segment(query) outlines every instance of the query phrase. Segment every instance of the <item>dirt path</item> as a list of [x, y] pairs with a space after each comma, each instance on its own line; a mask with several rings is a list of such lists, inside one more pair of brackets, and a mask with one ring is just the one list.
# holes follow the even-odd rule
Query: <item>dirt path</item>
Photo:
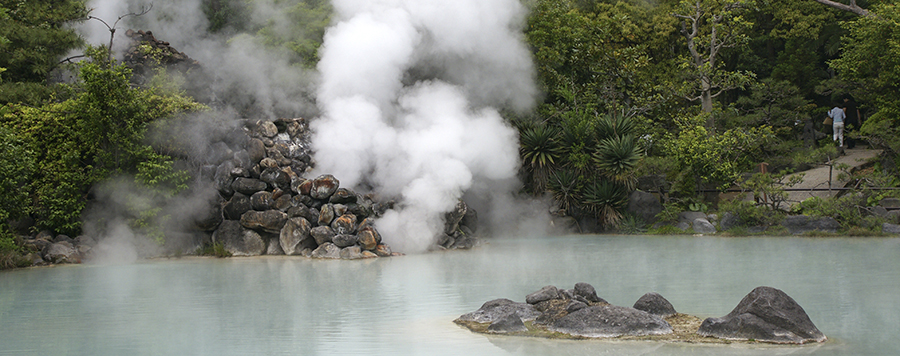
[[[843, 187], [847, 180], [839, 180], [838, 178], [840, 171], [837, 169], [832, 170], [828, 165], [822, 165], [806, 171], [796, 173], [793, 175], [804, 174], [803, 181], [791, 188], [796, 189], [811, 189], [806, 191], [789, 191], [786, 203], [788, 209], [795, 204], [813, 196], [822, 197], [834, 196], [838, 191], [836, 190], [829, 192], [828, 188], [836, 188]], [[849, 166], [849, 170], [863, 165], [870, 159], [879, 155], [882, 150], [876, 150], [860, 148], [854, 149], [846, 149], [845, 154], [836, 159], [836, 164], [845, 164]], [[822, 190], [810, 190], [812, 189], [824, 189]], [[788, 181], [790, 176], [784, 180]]]

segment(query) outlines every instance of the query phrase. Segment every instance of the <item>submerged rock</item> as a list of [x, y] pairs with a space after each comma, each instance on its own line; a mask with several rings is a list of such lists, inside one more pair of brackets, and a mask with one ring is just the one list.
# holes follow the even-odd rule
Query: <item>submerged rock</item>
[[703, 321], [698, 331], [699, 335], [731, 340], [752, 340], [776, 343], [786, 343], [801, 344], [809, 342], [823, 342], [827, 339], [823, 333], [816, 328], [802, 307], [783, 291], [770, 287], [761, 286], [755, 289], [742, 299], [740, 303], [726, 316], [719, 318], [709, 318]]

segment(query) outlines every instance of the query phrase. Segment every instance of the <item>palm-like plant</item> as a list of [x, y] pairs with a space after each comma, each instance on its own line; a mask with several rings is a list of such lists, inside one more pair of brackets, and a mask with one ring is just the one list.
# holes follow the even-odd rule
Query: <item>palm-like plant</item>
[[549, 173], [559, 160], [561, 154], [561, 150], [558, 146], [555, 139], [558, 133], [557, 129], [543, 125], [539, 125], [520, 130], [520, 153], [527, 169], [531, 174], [534, 191], [538, 193], [545, 190]]
[[563, 169], [554, 172], [550, 177], [549, 184], [549, 189], [553, 194], [554, 199], [562, 210], [571, 215], [573, 210], [578, 204], [581, 198], [579, 193], [580, 187], [578, 176], [574, 171]]
[[595, 214], [597, 218], [603, 226], [609, 227], [617, 225], [622, 216], [621, 212], [627, 204], [628, 194], [628, 190], [621, 184], [608, 180], [600, 179], [587, 186], [584, 192], [584, 196], [583, 203], [585, 208]]
[[619, 116], [607, 115], [599, 118], [595, 127], [595, 133], [598, 140], [602, 140], [619, 136], [633, 135], [636, 126], [635, 121], [626, 116]]
[[636, 167], [643, 155], [642, 150], [637, 146], [636, 141], [632, 135], [622, 135], [601, 140], [598, 145], [596, 150], [593, 155], [593, 162], [601, 171], [606, 176], [617, 182], [624, 184], [626, 188], [632, 189], [636, 183], [634, 173]]

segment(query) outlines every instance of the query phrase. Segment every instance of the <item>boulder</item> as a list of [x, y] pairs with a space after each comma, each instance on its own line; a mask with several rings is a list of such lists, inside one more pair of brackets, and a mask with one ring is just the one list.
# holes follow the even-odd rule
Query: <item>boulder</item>
[[328, 226], [318, 226], [314, 227], [310, 230], [310, 234], [314, 239], [317, 245], [321, 245], [325, 243], [332, 243], [333, 239], [335, 235], [334, 231]]
[[879, 205], [887, 209], [888, 210], [893, 210], [900, 209], [900, 199], [896, 198], [885, 198], [881, 200], [880, 199]]
[[689, 225], [693, 223], [695, 219], [709, 219], [706, 213], [695, 211], [684, 211], [679, 214], [677, 220], [679, 223], [684, 222], [688, 223]]
[[532, 293], [526, 296], [526, 303], [534, 305], [539, 303], [545, 301], [553, 299], [560, 299], [560, 293], [556, 286], [548, 285], [535, 292]]
[[313, 182], [312, 180], [304, 179], [299, 179], [292, 180], [291, 186], [291, 190], [295, 193], [300, 195], [309, 196], [312, 188]]
[[329, 242], [326, 242], [313, 250], [310, 257], [315, 258], [335, 259], [339, 259], [341, 252], [341, 248]]
[[662, 211], [663, 207], [659, 199], [656, 195], [638, 190], [634, 190], [628, 197], [628, 203], [625, 211], [638, 217], [647, 224], [652, 224], [656, 222], [656, 215]]
[[709, 318], [703, 321], [697, 333], [701, 335], [731, 340], [753, 340], [766, 342], [800, 344], [811, 342], [823, 342], [827, 339], [823, 333], [817, 329], [801, 306], [785, 293], [777, 288], [761, 286], [752, 291], [726, 316], [719, 318]]
[[287, 215], [283, 212], [275, 210], [257, 211], [252, 210], [245, 213], [241, 216], [240, 223], [244, 228], [259, 230], [275, 234], [280, 234], [281, 230], [287, 221]]
[[488, 328], [488, 333], [500, 333], [498, 334], [521, 332], [526, 332], [527, 328], [521, 318], [515, 313], [511, 313], [491, 323]]
[[332, 238], [332, 242], [337, 246], [342, 248], [351, 246], [356, 244], [359, 238], [355, 235], [347, 234], [337, 234]]
[[234, 162], [230, 161], [225, 161], [217, 167], [214, 176], [214, 185], [219, 192], [226, 196], [230, 196], [234, 191], [232, 188], [234, 178], [231, 173], [235, 166]]
[[696, 233], [707, 234], [717, 233], [715, 226], [706, 219], [698, 218], [693, 221], [692, 224], [693, 229]]
[[264, 158], [265, 158], [266, 152], [264, 143], [260, 140], [256, 138], [253, 138], [248, 141], [246, 149], [249, 155], [251, 166], [257, 164]]
[[340, 254], [340, 258], [350, 260], [363, 258], [362, 251], [359, 246], [354, 245], [350, 246], [341, 249]]
[[278, 133], [277, 126], [273, 122], [269, 121], [263, 121], [261, 120], [256, 122], [255, 131], [262, 136], [267, 138], [271, 138], [275, 137]]
[[883, 223], [882, 228], [882, 232], [890, 234], [900, 234], [900, 225], [887, 223]]
[[611, 305], [598, 305], [579, 309], [553, 322], [548, 328], [549, 330], [582, 337], [616, 337], [625, 335], [630, 336], [663, 335], [672, 333], [673, 329], [667, 322], [660, 317], [637, 309]]
[[576, 296], [580, 296], [590, 302], [597, 303], [607, 303], [606, 301], [598, 296], [593, 286], [587, 283], [580, 282], [575, 284], [574, 292]]
[[271, 189], [289, 190], [291, 183], [291, 178], [286, 172], [276, 166], [271, 168], [267, 168], [261, 172], [260, 176], [260, 180], [268, 184]]
[[248, 196], [251, 196], [255, 193], [261, 191], [266, 190], [267, 184], [259, 179], [238, 177], [234, 181], [231, 185], [233, 191], [241, 193]]
[[288, 220], [282, 229], [279, 236], [279, 244], [286, 255], [299, 255], [304, 248], [310, 248], [318, 246], [310, 235], [311, 225], [307, 220], [301, 217], [296, 217]]
[[333, 205], [331, 204], [324, 204], [319, 211], [318, 226], [329, 226], [333, 220], [335, 215]]
[[358, 244], [365, 250], [371, 251], [375, 249], [380, 241], [380, 237], [376, 230], [372, 226], [368, 226], [361, 230], [357, 234], [358, 240]]
[[352, 191], [348, 189], [344, 188], [338, 188], [331, 196], [329, 199], [329, 202], [335, 204], [349, 204], [356, 203], [358, 198], [356, 194]]
[[222, 244], [226, 250], [235, 256], [255, 256], [263, 254], [266, 250], [266, 243], [259, 234], [251, 230], [244, 229], [238, 221], [230, 220], [225, 220], [212, 236], [214, 242]]
[[40, 256], [46, 261], [52, 263], [76, 263], [80, 261], [77, 255], [78, 251], [71, 242], [65, 241], [52, 243], [44, 248]]
[[272, 198], [272, 193], [267, 191], [260, 191], [253, 194], [250, 199], [251, 206], [253, 210], [261, 211], [265, 211], [273, 208], [274, 202]]
[[634, 309], [644, 311], [657, 316], [664, 317], [675, 315], [677, 312], [670, 302], [659, 294], [654, 292], [650, 292], [645, 294], [638, 299], [633, 306]]
[[470, 206], [467, 209], [465, 214], [459, 224], [469, 229], [469, 235], [473, 234], [477, 232], [478, 224], [478, 218], [477, 211]]
[[821, 231], [834, 233], [840, 228], [840, 224], [834, 219], [830, 217], [812, 217], [804, 215], [787, 216], [783, 221], [782, 224], [792, 234], [801, 234], [810, 231]]
[[378, 244], [374, 250], [373, 252], [379, 257], [390, 257], [394, 254], [393, 253], [391, 249], [388, 245], [384, 244]]
[[339, 216], [338, 218], [334, 219], [330, 225], [336, 234], [355, 234], [357, 225], [356, 216], [352, 214], [347, 213]]
[[457, 230], [460, 222], [464, 217], [468, 209], [468, 208], [465, 202], [459, 199], [452, 211], [446, 213], [444, 218], [445, 222], [445, 226], [444, 233], [451, 236], [454, 236], [454, 234]]
[[328, 200], [332, 194], [334, 194], [339, 187], [339, 182], [333, 175], [322, 175], [313, 180], [311, 189], [309, 193], [312, 198], [322, 200]]
[[724, 212], [721, 217], [718, 224], [720, 230], [725, 231], [734, 228], [740, 224], [740, 220], [737, 215], [730, 212]]
[[462, 321], [482, 323], [492, 323], [512, 314], [516, 315], [520, 320], [529, 321], [536, 319], [541, 313], [532, 304], [515, 302], [511, 300], [503, 298], [489, 301], [485, 303], [477, 310], [460, 316], [456, 321]]
[[251, 201], [249, 197], [243, 194], [239, 193], [235, 193], [223, 208], [223, 212], [226, 219], [231, 220], [239, 220], [243, 214], [252, 209]]

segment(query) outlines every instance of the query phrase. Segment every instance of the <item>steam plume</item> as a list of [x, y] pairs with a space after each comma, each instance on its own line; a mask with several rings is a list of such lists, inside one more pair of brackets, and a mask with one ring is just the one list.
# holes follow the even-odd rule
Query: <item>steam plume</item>
[[318, 95], [322, 118], [314, 123], [313, 145], [319, 171], [333, 173], [347, 186], [372, 186], [376, 191], [401, 199], [399, 207], [386, 213], [377, 223], [388, 243], [402, 252], [424, 251], [443, 228], [441, 219], [472, 186], [491, 186], [498, 197], [509, 193], [518, 167], [517, 134], [500, 116], [498, 109], [526, 110], [533, 104], [535, 93], [530, 56], [518, 33], [525, 13], [524, 8], [516, 0], [470, 0], [442, 1], [400, 0], [334, 0], [338, 20], [326, 33], [318, 67], [322, 80]]

